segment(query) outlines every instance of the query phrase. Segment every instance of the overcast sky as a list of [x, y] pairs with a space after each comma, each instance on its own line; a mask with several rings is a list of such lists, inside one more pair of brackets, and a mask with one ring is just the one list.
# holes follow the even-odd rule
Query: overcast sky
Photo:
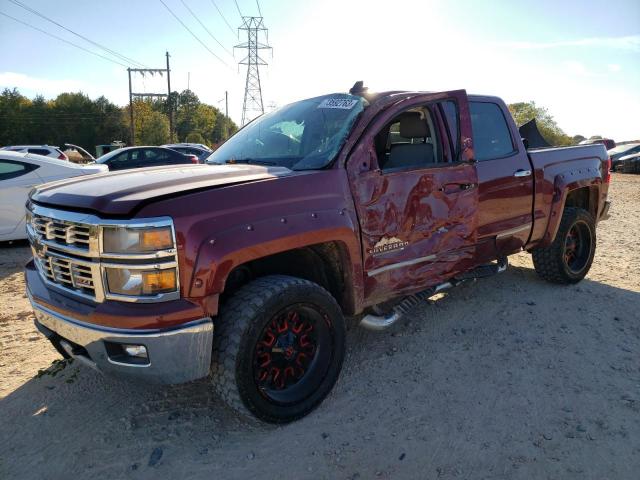
[[[265, 105], [282, 105], [300, 98], [349, 89], [356, 80], [363, 80], [372, 90], [409, 89], [436, 91], [464, 88], [469, 92], [502, 96], [507, 102], [533, 100], [549, 109], [567, 134], [601, 135], [620, 140], [640, 138], [640, 2], [636, 0], [528, 1], [408, 0], [260, 0], [260, 5], [274, 53], [262, 52], [269, 65], [261, 70]], [[224, 109], [224, 91], [228, 90], [230, 114], [239, 123], [246, 70], [236, 64], [244, 54], [232, 47], [247, 38], [237, 38], [235, 29], [242, 22], [234, 0], [163, 0], [211, 51], [207, 50], [169, 13], [160, 0], [19, 0], [35, 10], [94, 41], [150, 67], [163, 68], [165, 49], [171, 53], [172, 91], [185, 89], [188, 83], [201, 100]], [[126, 68], [90, 54], [0, 15], [0, 87], [17, 87], [24, 95], [42, 94], [49, 99], [64, 91], [82, 91], [93, 97], [104, 95], [121, 106], [129, 101]], [[0, 0], [0, 11], [105, 56], [110, 55], [7, 0]], [[163, 79], [147, 77], [136, 79], [134, 90], [165, 91]], [[242, 15], [259, 15], [256, 0], [237, 0]], [[190, 13], [188, 7], [225, 48], [221, 47]]]

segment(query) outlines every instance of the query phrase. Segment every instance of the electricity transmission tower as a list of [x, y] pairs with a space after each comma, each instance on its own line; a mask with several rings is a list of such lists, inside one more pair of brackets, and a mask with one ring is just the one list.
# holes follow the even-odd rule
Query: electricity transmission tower
[[260, 33], [267, 36], [267, 28], [264, 26], [263, 17], [243, 16], [243, 25], [238, 29], [247, 32], [247, 42], [238, 44], [233, 48], [241, 48], [247, 50], [247, 55], [238, 63], [241, 65], [247, 65], [247, 72], [242, 116], [242, 126], [260, 114], [264, 114], [264, 108], [261, 88], [259, 66], [268, 64], [259, 56], [259, 51], [265, 49], [271, 49], [270, 45], [260, 42]]

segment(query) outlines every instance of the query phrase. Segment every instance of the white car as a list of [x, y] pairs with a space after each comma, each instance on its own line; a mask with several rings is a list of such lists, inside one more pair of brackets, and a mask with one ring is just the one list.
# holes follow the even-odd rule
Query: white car
[[108, 172], [108, 166], [98, 164], [80, 165], [69, 162], [39, 155], [0, 150], [0, 241], [16, 240], [26, 238], [25, 215], [25, 206], [31, 188], [37, 185], [67, 178], [104, 172]]
[[60, 148], [56, 146], [42, 145], [18, 145], [14, 146], [7, 146], [0, 148], [0, 150], [13, 151], [15, 152], [28, 153], [45, 156], [62, 160], [70, 160], [67, 156]]

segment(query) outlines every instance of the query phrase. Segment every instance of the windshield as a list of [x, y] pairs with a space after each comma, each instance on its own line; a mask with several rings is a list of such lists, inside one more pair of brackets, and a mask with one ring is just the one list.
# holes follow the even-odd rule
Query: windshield
[[207, 163], [253, 163], [263, 165], [281, 166], [296, 170], [317, 169], [327, 166], [336, 156], [358, 116], [364, 109], [364, 98], [345, 94], [333, 94], [295, 102], [258, 118], [243, 128], [207, 158]]
[[125, 150], [120, 148], [119, 148], [114, 150], [113, 150], [101, 156], [96, 159], [96, 163], [103, 163], [107, 161], [113, 157], [117, 154]]
[[609, 155], [621, 153], [625, 152], [639, 146], [640, 144], [627, 144], [623, 145], [620, 145], [616, 147], [611, 149], [607, 152]]

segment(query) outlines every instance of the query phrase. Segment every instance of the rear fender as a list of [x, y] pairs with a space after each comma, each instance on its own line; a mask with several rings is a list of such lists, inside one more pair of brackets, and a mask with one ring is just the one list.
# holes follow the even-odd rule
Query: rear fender
[[[598, 202], [599, 197], [598, 192], [601, 186], [602, 181], [600, 177], [587, 177], [579, 179], [575, 179], [575, 173], [582, 174], [582, 169], [576, 172], [572, 172], [568, 174], [561, 174], [556, 176], [554, 180], [554, 190], [549, 217], [548, 226], [541, 240], [535, 247], [545, 247], [550, 245], [554, 240], [557, 234], [564, 209], [566, 204], [567, 198], [571, 192], [581, 188], [589, 188], [591, 202]], [[597, 204], [592, 206], [593, 212], [598, 212], [600, 208]]]

